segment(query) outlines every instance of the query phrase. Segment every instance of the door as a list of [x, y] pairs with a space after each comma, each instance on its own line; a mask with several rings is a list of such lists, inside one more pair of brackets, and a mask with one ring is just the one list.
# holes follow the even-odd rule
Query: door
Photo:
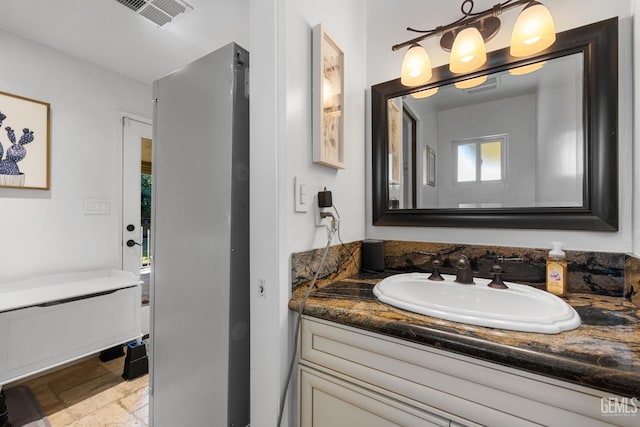
[[[122, 119], [123, 133], [123, 154], [122, 159], [123, 183], [122, 192], [123, 196], [122, 207], [122, 250], [121, 269], [129, 271], [140, 277], [143, 282], [142, 287], [142, 303], [145, 307], [149, 302], [150, 262], [149, 255], [149, 248], [152, 237], [150, 233], [151, 204], [152, 162], [151, 152], [152, 148], [152, 131], [151, 120], [124, 115]], [[142, 333], [146, 335], [149, 331], [148, 309], [142, 311]]]

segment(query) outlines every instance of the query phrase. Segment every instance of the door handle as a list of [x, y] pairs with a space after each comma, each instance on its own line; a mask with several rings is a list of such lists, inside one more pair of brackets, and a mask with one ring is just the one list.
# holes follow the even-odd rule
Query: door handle
[[136, 245], [141, 246], [143, 246], [140, 243], [136, 242], [132, 239], [129, 239], [126, 243], [126, 244], [128, 247], [132, 247]]

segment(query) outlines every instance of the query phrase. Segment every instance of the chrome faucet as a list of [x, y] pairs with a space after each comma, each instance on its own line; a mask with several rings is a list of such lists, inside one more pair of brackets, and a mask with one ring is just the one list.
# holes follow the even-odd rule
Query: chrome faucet
[[455, 282], [462, 284], [474, 284], [472, 271], [470, 262], [467, 256], [461, 255], [456, 264], [456, 277]]

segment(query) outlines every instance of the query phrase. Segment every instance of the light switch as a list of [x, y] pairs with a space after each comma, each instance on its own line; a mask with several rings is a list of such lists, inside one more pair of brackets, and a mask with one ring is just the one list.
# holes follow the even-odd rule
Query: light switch
[[308, 203], [307, 200], [307, 185], [305, 184], [301, 184], [299, 187], [300, 195], [299, 193], [300, 199], [300, 203], [301, 205], [305, 205]]
[[309, 200], [308, 187], [307, 183], [305, 179], [300, 177], [294, 177], [294, 190], [295, 208], [295, 212], [308, 212], [309, 208]]
[[85, 215], [110, 215], [110, 200], [106, 199], [84, 199], [83, 202]]

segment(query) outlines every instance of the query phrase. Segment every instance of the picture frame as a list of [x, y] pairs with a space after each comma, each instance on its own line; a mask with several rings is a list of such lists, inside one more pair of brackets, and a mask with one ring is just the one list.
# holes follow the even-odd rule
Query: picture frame
[[340, 47], [326, 32], [322, 24], [318, 24], [312, 28], [312, 82], [313, 92], [312, 96], [313, 108], [313, 162], [337, 169], [345, 169], [345, 145], [344, 138], [345, 116], [344, 52]]
[[389, 150], [389, 176], [388, 178], [389, 184], [400, 185], [403, 171], [402, 131], [403, 121], [403, 115], [402, 106], [397, 104], [395, 100], [388, 100], [388, 112]]
[[0, 125], [1, 129], [0, 138], [0, 187], [10, 188], [50, 190], [50, 104], [45, 102], [5, 92], [0, 92]]
[[426, 162], [427, 168], [426, 172], [427, 182], [428, 185], [434, 187], [436, 186], [436, 152], [431, 146], [427, 146], [426, 155]]

